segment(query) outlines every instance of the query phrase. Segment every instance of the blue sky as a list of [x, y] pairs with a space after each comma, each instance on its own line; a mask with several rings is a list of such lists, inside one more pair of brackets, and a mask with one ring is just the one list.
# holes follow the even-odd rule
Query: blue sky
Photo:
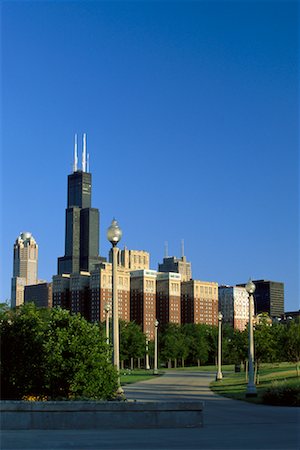
[[74, 134], [86, 132], [93, 183], [92, 204], [100, 210], [100, 255], [107, 256], [109, 245], [106, 239], [106, 230], [115, 215], [123, 230], [122, 246], [151, 252], [151, 267], [156, 269], [164, 254], [164, 242], [168, 240], [169, 254], [180, 256], [180, 241], [184, 238], [186, 258], [191, 261], [194, 278], [226, 284], [242, 283], [250, 277], [284, 281], [286, 311], [299, 308], [298, 260], [299, 198], [298, 194], [299, 90], [298, 2], [197, 1], [107, 2], [95, 1], [15, 2], [2, 2], [1, 13], [2, 27], [2, 98], [1, 183], [2, 193], [1, 244], [1, 301], [10, 297], [13, 243], [21, 231], [31, 231], [39, 244], [39, 277], [48, 280], [57, 272], [57, 257], [64, 255], [64, 237], [67, 177], [72, 168]]

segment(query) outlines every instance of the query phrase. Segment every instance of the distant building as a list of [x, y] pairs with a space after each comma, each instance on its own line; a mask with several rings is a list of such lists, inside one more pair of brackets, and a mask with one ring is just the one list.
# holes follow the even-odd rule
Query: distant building
[[223, 315], [223, 322], [229, 324], [234, 328], [243, 331], [248, 323], [249, 319], [249, 296], [245, 288], [240, 286], [219, 286], [219, 309]]
[[139, 270], [135, 271], [131, 271], [130, 276], [130, 320], [134, 321], [142, 327], [142, 330], [150, 340], [154, 340], [154, 325], [156, 318], [156, 284], [157, 272], [153, 270]]
[[291, 320], [295, 320], [300, 318], [300, 310], [295, 310], [297, 311], [288, 311], [281, 315], [280, 319], [283, 321], [287, 322]]
[[182, 281], [188, 281], [192, 278], [192, 274], [191, 263], [187, 261], [185, 256], [180, 257], [182, 258], [177, 258], [173, 256], [174, 257], [165, 257], [163, 258], [163, 262], [164, 263], [158, 264], [158, 271], [167, 273], [170, 272], [177, 273], [181, 274], [181, 277]]
[[[284, 312], [284, 283], [280, 282], [263, 280], [253, 280], [256, 287], [254, 294], [254, 300], [255, 314], [266, 313], [272, 318], [275, 317], [280, 317]], [[245, 286], [245, 284], [240, 284], [237, 286]]]
[[[100, 264], [91, 272], [90, 283], [90, 313], [89, 317], [92, 322], [105, 321], [105, 306], [109, 304], [111, 313], [112, 315], [112, 263], [105, 262]], [[118, 301], [119, 319], [126, 321], [130, 321], [130, 275], [128, 271], [121, 266], [118, 266], [117, 273], [118, 281], [117, 285], [118, 297]]]
[[64, 274], [58, 275], [53, 276], [52, 281], [53, 307], [60, 307], [64, 309], [71, 310], [70, 291], [70, 274]]
[[24, 303], [32, 302], [38, 307], [45, 307], [49, 308], [52, 307], [52, 283], [39, 283], [35, 285], [31, 285], [25, 286], [24, 293]]
[[68, 176], [68, 193], [66, 214], [65, 237], [65, 255], [58, 258], [58, 275], [84, 272], [89, 272], [99, 263], [105, 259], [99, 256], [99, 210], [91, 207], [91, 199], [92, 177], [87, 164], [86, 143], [86, 136], [84, 133], [83, 138], [82, 169], [79, 169], [77, 165], [77, 134], [75, 137], [75, 143], [73, 173]]
[[90, 274], [87, 272], [79, 272], [81, 273], [65, 274], [53, 276], [53, 307], [60, 307], [68, 310], [72, 313], [79, 313], [88, 320], [90, 320], [90, 295], [89, 290]]
[[156, 294], [156, 310], [157, 318], [159, 322], [162, 327], [169, 323], [181, 324], [181, 273], [157, 273]]
[[38, 245], [30, 232], [22, 232], [16, 240], [14, 245], [13, 262], [13, 274], [11, 288], [11, 307], [19, 306], [24, 303], [24, 286], [31, 285], [38, 283]]
[[182, 281], [181, 288], [181, 315], [182, 323], [190, 323], [214, 325], [218, 325], [218, 284], [215, 282], [207, 282], [198, 280]]
[[[123, 250], [119, 250], [118, 255], [118, 264], [122, 265], [126, 269], [131, 270], [129, 271], [136, 270], [149, 270], [150, 260], [150, 253], [142, 250], [131, 250], [124, 248]], [[112, 252], [110, 249], [109, 256], [109, 261], [112, 262]]]
[[90, 300], [89, 295], [90, 273], [82, 271], [79, 273], [72, 273], [70, 276], [70, 283], [69, 287], [70, 297], [70, 311], [76, 314], [80, 314], [88, 320], [90, 320]]

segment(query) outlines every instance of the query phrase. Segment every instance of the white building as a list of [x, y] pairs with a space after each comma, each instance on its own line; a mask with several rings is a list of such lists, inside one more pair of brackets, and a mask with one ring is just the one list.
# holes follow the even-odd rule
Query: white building
[[232, 325], [236, 329], [243, 331], [248, 323], [249, 311], [249, 300], [247, 291], [244, 287], [230, 286], [220, 286], [218, 291], [219, 293], [219, 311], [221, 311], [223, 315], [223, 322]]

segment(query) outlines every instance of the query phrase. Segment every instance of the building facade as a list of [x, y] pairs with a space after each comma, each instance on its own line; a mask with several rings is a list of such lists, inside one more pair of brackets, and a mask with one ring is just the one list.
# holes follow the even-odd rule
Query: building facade
[[222, 313], [223, 317], [223, 322], [231, 325], [235, 329], [242, 331], [246, 328], [249, 320], [249, 295], [244, 287], [232, 286], [219, 286], [219, 309]]
[[[256, 287], [254, 294], [254, 303], [255, 311], [256, 315], [263, 313], [267, 313], [271, 318], [277, 317], [281, 317], [284, 312], [284, 283], [275, 281], [263, 280], [252, 280]], [[245, 284], [239, 284], [239, 286], [245, 286]]]
[[157, 318], [161, 327], [162, 327], [169, 323], [181, 324], [181, 274], [177, 273], [157, 273], [156, 296], [156, 310]]
[[90, 320], [90, 294], [89, 290], [90, 278], [90, 273], [82, 271], [78, 273], [74, 273], [70, 274], [70, 282], [69, 286], [70, 300], [70, 311], [75, 314], [79, 313], [88, 320]]
[[[92, 322], [105, 321], [105, 307], [108, 305], [112, 314], [112, 264], [106, 262], [100, 264], [91, 272], [90, 283], [90, 319]], [[121, 266], [118, 266], [117, 273], [118, 283], [117, 281], [118, 299], [118, 305], [119, 319], [126, 321], [130, 321], [130, 275], [128, 271]]]
[[[118, 260], [120, 265], [127, 269], [131, 271], [138, 270], [149, 270], [150, 262], [150, 253], [143, 250], [131, 250], [124, 248], [123, 250], [119, 250]], [[112, 262], [111, 255], [110, 251], [110, 262]]]
[[24, 303], [32, 302], [38, 307], [51, 308], [53, 303], [52, 296], [52, 283], [43, 282], [45, 283], [39, 283], [35, 285], [31, 285], [25, 286], [24, 293]]
[[150, 340], [154, 340], [156, 313], [156, 284], [157, 272], [153, 270], [137, 270], [135, 271], [131, 271], [130, 276], [130, 320], [135, 322], [141, 326], [142, 330]]
[[37, 284], [38, 280], [38, 246], [34, 238], [30, 232], [24, 232], [19, 235], [14, 244], [13, 259], [13, 274], [11, 286], [11, 307], [17, 307], [24, 303], [24, 290], [25, 286]]
[[192, 275], [191, 262], [187, 261], [185, 256], [180, 257], [182, 258], [177, 258], [173, 256], [174, 257], [164, 257], [163, 259], [163, 263], [159, 264], [158, 265], [158, 271], [167, 273], [172, 272], [181, 274], [181, 277], [182, 281], [188, 281], [192, 279]]
[[181, 311], [182, 323], [190, 323], [214, 325], [218, 325], [218, 283], [195, 280], [182, 282], [181, 289]]
[[56, 275], [52, 277], [52, 282], [53, 307], [59, 307], [70, 310], [71, 309], [70, 292], [70, 274], [64, 274], [60, 275]]
[[78, 169], [77, 164], [77, 140], [75, 140], [75, 151], [73, 173], [68, 176], [68, 189], [67, 204], [65, 224], [65, 255], [58, 258], [58, 274], [60, 275], [64, 273], [69, 274], [83, 272], [89, 272], [104, 259], [99, 256], [99, 210], [91, 207], [92, 175], [87, 171], [86, 158], [86, 138], [84, 134], [83, 145], [82, 169]]

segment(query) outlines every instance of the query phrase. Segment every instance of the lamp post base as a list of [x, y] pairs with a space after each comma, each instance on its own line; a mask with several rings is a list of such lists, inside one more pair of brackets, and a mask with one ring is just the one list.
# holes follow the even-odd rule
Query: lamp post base
[[218, 381], [222, 380], [223, 376], [221, 372], [218, 372], [216, 375], [216, 381]]
[[246, 391], [246, 397], [257, 397], [257, 393], [256, 386], [253, 384], [249, 385], [248, 383]]
[[246, 396], [245, 394], [246, 398], [255, 397], [257, 397], [257, 393], [255, 392], [256, 393], [252, 392], [254, 393], [246, 392]]
[[123, 388], [119, 385], [116, 392], [116, 400], [121, 401], [125, 401], [126, 399], [126, 397], [125, 397]]
[[157, 375], [158, 374], [158, 370], [156, 369], [154, 369], [153, 372], [154, 375]]

